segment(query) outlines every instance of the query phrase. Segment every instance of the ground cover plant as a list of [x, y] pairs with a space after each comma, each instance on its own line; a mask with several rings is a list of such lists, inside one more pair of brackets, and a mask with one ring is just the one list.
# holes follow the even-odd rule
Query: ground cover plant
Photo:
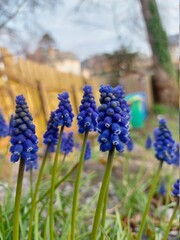
[[[129, 239], [172, 239], [173, 235], [179, 240], [179, 217], [178, 213], [180, 193], [180, 184], [178, 176], [179, 162], [179, 147], [177, 127], [178, 117], [177, 111], [173, 111], [173, 120], [161, 116], [151, 118], [145, 132], [132, 130], [130, 125], [131, 113], [130, 108], [125, 99], [125, 93], [121, 85], [114, 88], [109, 85], [100, 87], [100, 103], [96, 103], [91, 86], [85, 85], [81, 103], [78, 114], [75, 118], [71, 105], [68, 92], [58, 94], [59, 104], [56, 110], [51, 112], [43, 138], [43, 144], [39, 144], [35, 126], [25, 98], [22, 94], [16, 97], [16, 108], [9, 125], [5, 121], [2, 111], [0, 115], [0, 133], [1, 141], [7, 141], [7, 149], [1, 149], [1, 160], [0, 171], [2, 179], [0, 187], [0, 239], [4, 240], [58, 239], [101, 240], [110, 239], [114, 240]], [[76, 117], [77, 123], [77, 131], [72, 132], [71, 126]], [[17, 174], [11, 174], [13, 168], [18, 168]], [[3, 177], [5, 171], [7, 171], [7, 176]]]

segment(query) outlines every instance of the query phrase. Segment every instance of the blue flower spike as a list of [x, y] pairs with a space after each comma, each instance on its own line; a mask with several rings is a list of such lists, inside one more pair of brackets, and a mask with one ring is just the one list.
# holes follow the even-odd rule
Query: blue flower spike
[[150, 135], [148, 135], [145, 143], [145, 148], [147, 149], [151, 149], [153, 145], [153, 143]]
[[166, 188], [165, 180], [163, 179], [160, 185], [159, 189], [159, 193], [163, 196], [165, 196], [167, 191]]
[[91, 142], [92, 141], [88, 140], [86, 145], [86, 149], [85, 153], [84, 160], [89, 160], [91, 157]]
[[78, 125], [78, 129], [79, 133], [83, 134], [85, 132], [96, 131], [97, 119], [97, 111], [95, 99], [92, 92], [92, 87], [88, 85], [85, 85], [83, 89], [84, 90], [84, 94], [82, 100], [81, 99], [81, 104], [79, 108], [79, 113], [77, 117]]
[[56, 116], [55, 112], [51, 112], [50, 118], [47, 125], [47, 129], [44, 135], [43, 136], [44, 140], [43, 143], [49, 147], [49, 151], [51, 152], [55, 152], [55, 146], [57, 145], [58, 137], [58, 127], [55, 123], [55, 114]]
[[129, 142], [127, 144], [127, 149], [129, 152], [133, 151], [134, 147], [134, 144], [132, 138], [130, 138]]
[[172, 193], [173, 196], [179, 198], [180, 198], [180, 179], [177, 179], [173, 186]]
[[120, 86], [113, 88], [109, 85], [106, 86], [101, 86], [100, 89], [100, 102], [101, 104], [98, 109], [98, 123], [97, 127], [98, 131], [100, 134], [98, 138], [98, 140], [100, 144], [100, 150], [104, 152], [112, 150], [114, 146], [115, 147], [117, 151], [122, 152], [124, 151], [124, 145], [127, 145], [130, 140], [129, 126], [130, 114], [130, 110], [129, 106], [125, 100], [124, 97], [124, 92]]
[[11, 162], [19, 162], [19, 168], [17, 181], [16, 192], [14, 212], [13, 227], [13, 240], [19, 240], [19, 226], [20, 204], [24, 171], [24, 167], [27, 171], [33, 169], [37, 169], [38, 165], [38, 157], [37, 153], [38, 149], [38, 139], [35, 133], [35, 126], [33, 123], [33, 119], [29, 111], [29, 109], [25, 99], [23, 95], [16, 96], [16, 107], [15, 114], [13, 122], [11, 138], [11, 143], [10, 152], [12, 153], [11, 158]]
[[70, 131], [72, 132], [67, 133], [69, 134], [64, 134], [64, 135], [62, 139], [61, 148], [61, 152], [63, 152], [66, 156], [71, 152], [73, 152], [74, 142], [74, 132]]
[[9, 130], [8, 125], [7, 125], [2, 112], [0, 110], [0, 138], [3, 137], [4, 137], [8, 136]]
[[37, 153], [38, 149], [38, 139], [35, 133], [35, 126], [32, 121], [33, 121], [33, 119], [30, 113], [25, 99], [23, 95], [20, 95], [16, 97], [16, 109], [15, 114], [12, 131], [10, 152], [12, 153], [11, 158], [11, 162], [16, 162], [20, 160], [21, 157], [25, 162], [26, 170], [33, 169], [37, 169], [38, 165], [38, 157]]
[[63, 93], [58, 95], [58, 99], [60, 100], [57, 110], [55, 112], [55, 122], [56, 126], [66, 126], [67, 128], [71, 127], [73, 121], [74, 115], [73, 113], [71, 104], [69, 98], [69, 94], [67, 92], [63, 92]]
[[172, 134], [168, 127], [167, 126], [166, 120], [165, 118], [161, 118], [159, 121], [159, 126], [156, 137], [154, 145], [155, 151], [155, 155], [157, 159], [168, 164], [173, 164], [174, 161], [176, 156], [175, 154], [176, 150], [176, 146], [175, 141], [172, 136]]
[[[100, 88], [100, 104], [101, 104], [98, 108], [98, 120], [97, 129], [99, 133], [98, 141], [100, 144], [100, 150], [104, 152], [109, 151], [106, 167], [101, 187], [100, 191], [97, 205], [92, 228], [91, 240], [97, 239], [97, 237], [100, 220], [101, 219], [102, 227], [103, 228], [105, 227], [106, 213], [105, 215], [106, 207], [103, 211], [103, 206], [107, 206], [109, 184], [111, 175], [114, 155], [116, 150], [123, 153], [125, 146], [127, 147], [130, 140], [131, 140], [129, 131], [130, 127], [129, 123], [130, 117], [130, 108], [125, 99], [125, 93], [122, 87], [118, 86], [114, 88], [109, 85], [103, 86], [103, 84]], [[102, 214], [102, 220], [101, 218]]]
[[12, 132], [14, 124], [14, 116], [12, 113], [10, 118], [9, 125], [9, 136], [13, 135], [12, 134]]

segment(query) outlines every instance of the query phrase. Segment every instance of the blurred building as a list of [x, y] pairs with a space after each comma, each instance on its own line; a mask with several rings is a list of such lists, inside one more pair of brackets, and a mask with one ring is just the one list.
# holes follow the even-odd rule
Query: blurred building
[[70, 52], [63, 52], [58, 49], [57, 50], [56, 44], [54, 40], [49, 34], [45, 34], [39, 42], [37, 49], [32, 53], [27, 53], [26, 55], [27, 59], [40, 63], [46, 64], [52, 67], [61, 72], [66, 73], [71, 73], [76, 75], [80, 75], [81, 73], [81, 65], [80, 61], [76, 55], [74, 53]]

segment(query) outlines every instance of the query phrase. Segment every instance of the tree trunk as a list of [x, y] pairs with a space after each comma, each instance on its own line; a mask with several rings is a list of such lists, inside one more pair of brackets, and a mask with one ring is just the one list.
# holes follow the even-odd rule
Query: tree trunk
[[142, 11], [146, 26], [149, 43], [151, 47], [152, 51], [153, 64], [154, 70], [154, 77], [155, 81], [154, 84], [156, 92], [156, 96], [159, 103], [162, 103], [168, 105], [178, 105], [178, 84], [175, 69], [172, 63], [171, 58], [168, 47], [168, 41], [167, 36], [162, 26], [161, 20], [159, 14], [157, 5], [155, 0], [140, 0]]

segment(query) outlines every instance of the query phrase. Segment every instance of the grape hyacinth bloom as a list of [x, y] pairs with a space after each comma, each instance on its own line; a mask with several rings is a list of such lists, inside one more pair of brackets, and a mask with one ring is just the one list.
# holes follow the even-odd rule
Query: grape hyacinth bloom
[[12, 132], [14, 124], [14, 116], [12, 113], [10, 118], [9, 125], [9, 136], [13, 135], [12, 134]]
[[120, 93], [119, 88], [113, 88], [109, 85], [105, 86], [101, 86], [100, 89], [100, 102], [101, 104], [98, 109], [98, 124], [97, 129], [100, 134], [98, 138], [98, 140], [100, 144], [100, 150], [104, 152], [112, 150], [114, 146], [115, 147], [117, 151], [122, 152], [124, 151], [124, 145], [127, 145], [130, 140], [129, 125], [130, 114], [128, 105], [124, 99], [124, 95], [120, 96]]
[[16, 162], [21, 158], [22, 158], [24, 162], [25, 160], [26, 170], [33, 169], [31, 168], [37, 169], [38, 165], [37, 161], [38, 157], [37, 153], [38, 149], [38, 139], [35, 133], [35, 126], [32, 121], [33, 121], [33, 119], [30, 113], [25, 99], [23, 95], [20, 95], [16, 97], [16, 108], [13, 127], [12, 131], [10, 152], [12, 153], [11, 158], [11, 162]]
[[72, 109], [72, 107], [69, 98], [69, 94], [67, 92], [63, 92], [63, 93], [58, 95], [58, 100], [59, 98], [60, 102], [56, 111], [55, 112], [55, 125], [58, 126], [62, 126], [71, 127], [74, 116]]
[[88, 85], [85, 85], [84, 89], [83, 87], [84, 93], [83, 98], [81, 101], [81, 105], [79, 108], [79, 113], [77, 117], [78, 125], [78, 129], [79, 133], [83, 133], [92, 131], [96, 131], [97, 119], [97, 111], [96, 104], [92, 91], [92, 87]]
[[176, 205], [174, 209], [168, 224], [165, 230], [164, 237], [163, 235], [163, 240], [167, 240], [169, 235], [169, 232], [172, 226], [174, 218], [175, 218], [176, 214], [179, 209], [180, 197], [180, 179], [177, 179], [173, 186], [172, 193], [173, 197], [175, 197], [176, 201]]
[[75, 222], [77, 213], [76, 212], [78, 208], [78, 197], [79, 193], [80, 183], [83, 167], [85, 153], [88, 136], [89, 132], [96, 131], [97, 121], [97, 111], [95, 99], [92, 92], [92, 87], [88, 85], [85, 85], [83, 89], [84, 90], [84, 94], [82, 100], [81, 99], [81, 104], [79, 108], [79, 113], [77, 117], [78, 127], [78, 131], [80, 134], [84, 134], [83, 138], [83, 142], [80, 156], [78, 168], [76, 177], [75, 181], [75, 185], [73, 197], [72, 213], [71, 222], [71, 240], [75, 240]]
[[59, 126], [55, 125], [55, 112], [51, 112], [50, 118], [47, 125], [47, 129], [43, 136], [44, 140], [43, 143], [48, 146], [49, 149], [47, 149], [51, 152], [55, 152], [55, 146], [57, 145], [58, 137], [58, 127]]
[[85, 153], [84, 160], [89, 160], [91, 157], [91, 144], [90, 140], [88, 140], [86, 145], [86, 149]]
[[38, 139], [35, 133], [35, 126], [32, 121], [34, 121], [30, 113], [25, 99], [23, 95], [16, 96], [16, 107], [11, 138], [11, 144], [10, 152], [12, 153], [11, 158], [11, 162], [16, 162], [20, 160], [16, 191], [15, 204], [14, 210], [13, 231], [13, 240], [19, 240], [19, 221], [20, 205], [20, 201], [22, 189], [23, 177], [24, 173], [24, 169], [26, 166], [26, 170], [33, 169], [31, 168], [37, 169], [37, 161], [38, 157], [37, 153], [38, 149]]
[[150, 135], [148, 135], [148, 136], [145, 143], [145, 148], [147, 149], [151, 149], [153, 144], [152, 140]]
[[132, 138], [130, 138], [129, 142], [127, 144], [127, 149], [130, 153], [134, 148], [134, 144]]
[[172, 164], [176, 156], [175, 155], [176, 148], [175, 146], [175, 142], [170, 131], [167, 126], [166, 120], [167, 119], [163, 118], [159, 120], [159, 126], [156, 138], [154, 145], [155, 150], [156, 154], [155, 155], [157, 159], [163, 162], [165, 162], [169, 164]]
[[141, 240], [146, 221], [151, 202], [156, 189], [162, 167], [164, 162], [171, 164], [175, 157], [175, 142], [173, 138], [172, 137], [171, 131], [168, 129], [165, 118], [161, 118], [159, 121], [159, 126], [157, 130], [156, 128], [155, 141], [154, 145], [155, 151], [155, 155], [156, 157], [159, 161], [159, 165], [157, 170], [155, 174], [154, 175], [149, 193], [148, 199], [142, 218], [138, 233], [137, 240]]
[[178, 180], [174, 183], [173, 187], [172, 194], [174, 197], [180, 198], [180, 179], [177, 179]]
[[180, 147], [178, 142], [176, 142], [175, 145], [175, 157], [173, 161], [172, 162], [173, 165], [178, 166], [180, 165], [180, 161], [179, 148]]
[[166, 187], [165, 180], [163, 179], [160, 185], [159, 189], [159, 193], [163, 196], [167, 195], [166, 194]]
[[74, 143], [74, 134], [72, 131], [67, 134], [63, 134], [65, 135], [62, 137], [61, 149], [61, 153], [62, 151], [65, 155], [66, 156], [71, 152], [73, 151]]
[[[92, 233], [91, 236], [91, 240], [97, 239], [97, 234], [100, 220], [101, 218], [101, 225], [104, 230], [105, 225], [106, 215], [106, 209], [108, 197], [108, 193], [110, 178], [112, 170], [113, 158], [114, 158], [115, 150], [119, 152], [123, 152], [125, 146], [127, 146], [130, 140], [129, 124], [130, 116], [130, 108], [124, 98], [125, 97], [125, 93], [122, 87], [118, 86], [114, 88], [109, 85], [105, 86], [102, 85], [100, 88], [100, 101], [101, 105], [98, 108], [98, 117], [97, 121], [98, 121], [97, 129], [99, 133], [98, 141], [100, 144], [100, 150], [104, 152], [109, 151], [106, 167], [101, 187], [97, 205], [93, 223]], [[104, 239], [103, 235], [101, 235], [101, 239]]]
[[1, 111], [0, 112], [0, 138], [3, 137], [9, 136], [8, 135], [9, 130], [3, 115]]
[[[53, 212], [54, 196], [55, 187], [56, 173], [58, 162], [58, 156], [60, 149], [64, 127], [66, 127], [68, 128], [72, 126], [72, 124], [74, 116], [72, 109], [71, 102], [70, 104], [69, 96], [68, 92], [62, 92], [64, 93], [58, 95], [58, 98], [60, 101], [58, 105], [58, 107], [55, 112], [54, 121], [54, 125], [57, 127], [61, 126], [58, 139], [56, 152], [55, 154], [52, 172], [51, 187], [50, 197], [49, 206], [49, 224], [50, 236], [50, 240], [52, 240], [54, 237], [54, 216]], [[61, 166], [62, 164], [64, 162], [61, 162]]]

